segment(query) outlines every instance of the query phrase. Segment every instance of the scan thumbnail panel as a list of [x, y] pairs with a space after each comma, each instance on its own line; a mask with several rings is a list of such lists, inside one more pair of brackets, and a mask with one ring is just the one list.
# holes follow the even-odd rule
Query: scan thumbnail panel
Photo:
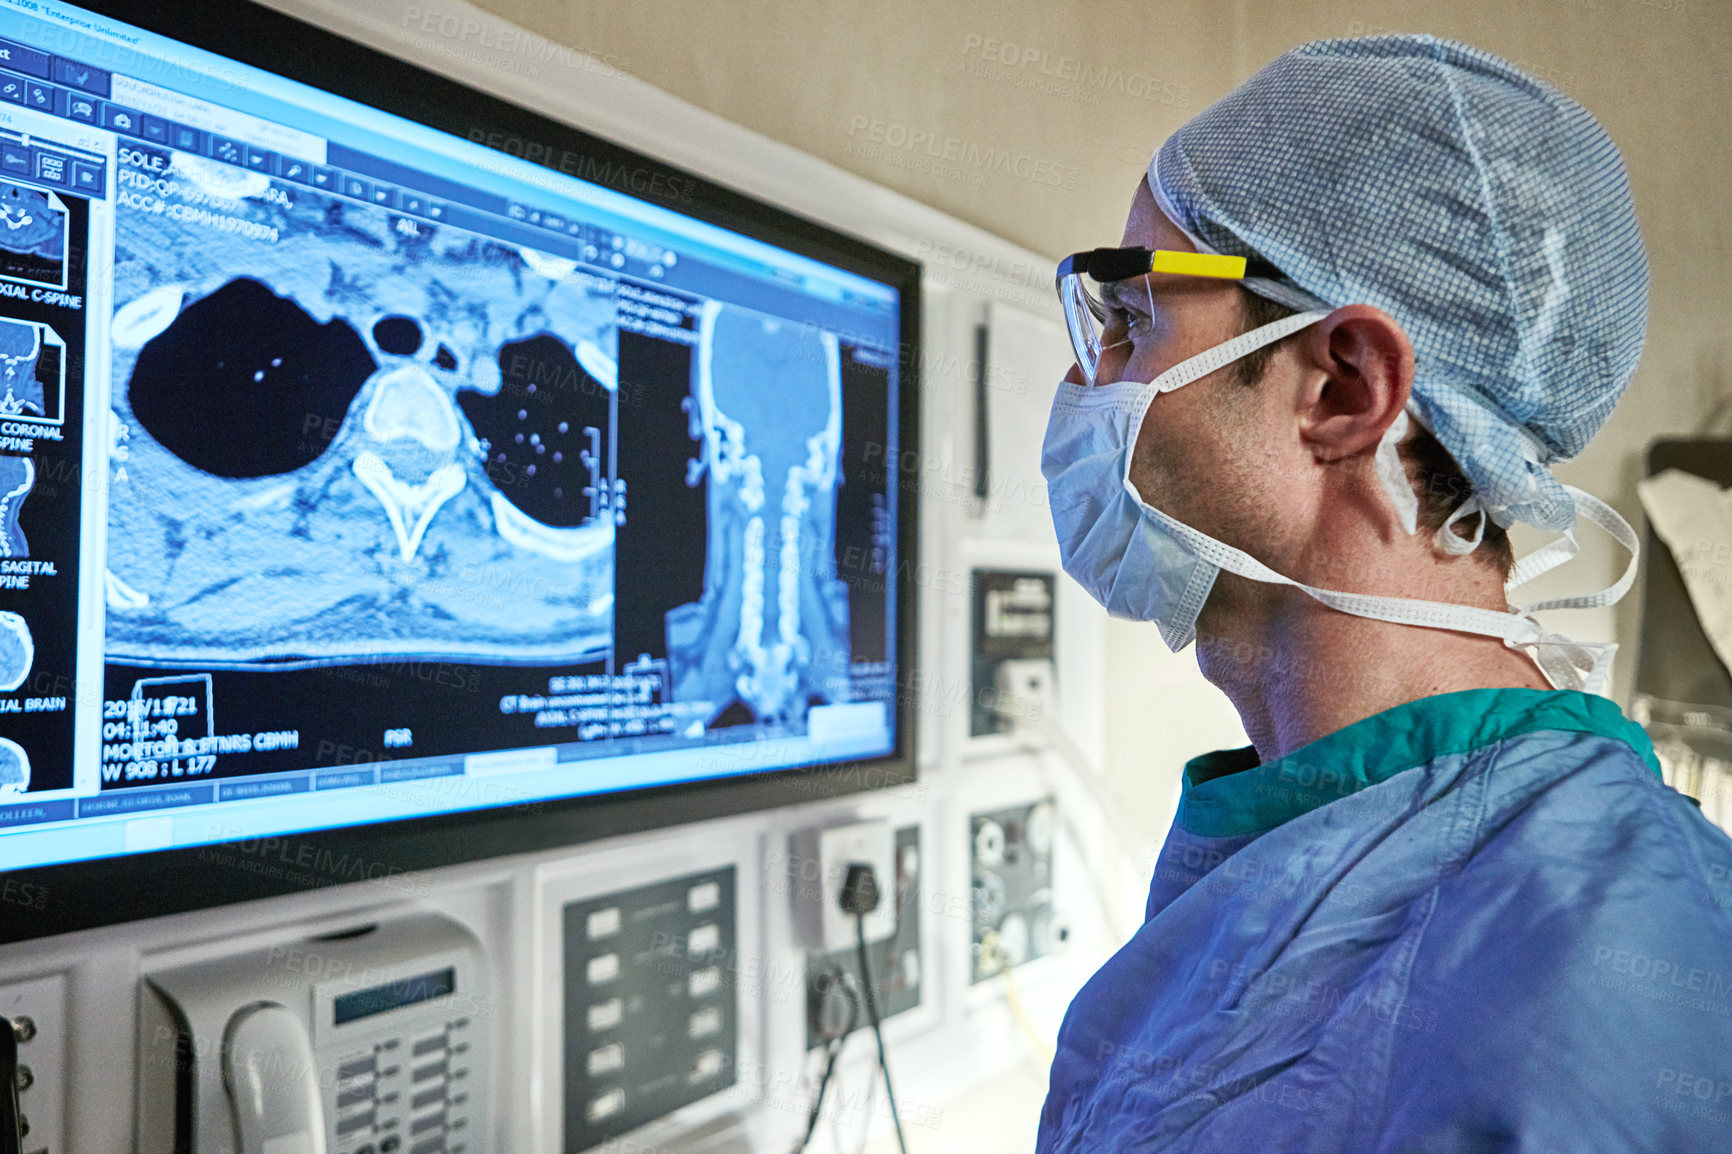
[[83, 394], [89, 202], [0, 181], [0, 805], [13, 794], [64, 788], [72, 784], [75, 669], [82, 546], [79, 533], [83, 478]]

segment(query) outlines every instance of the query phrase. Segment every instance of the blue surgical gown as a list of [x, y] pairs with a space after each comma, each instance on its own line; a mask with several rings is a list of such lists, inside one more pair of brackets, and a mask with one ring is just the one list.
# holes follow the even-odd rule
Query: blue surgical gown
[[1732, 1152], [1732, 841], [1661, 780], [1650, 742], [1610, 701], [1580, 693], [1503, 689], [1437, 695], [1372, 716], [1264, 765], [1250, 749], [1206, 755], [1188, 764], [1180, 808], [1155, 869], [1145, 924], [1075, 997], [1062, 1028], [1040, 1126], [1038, 1151], [1525, 1152]]

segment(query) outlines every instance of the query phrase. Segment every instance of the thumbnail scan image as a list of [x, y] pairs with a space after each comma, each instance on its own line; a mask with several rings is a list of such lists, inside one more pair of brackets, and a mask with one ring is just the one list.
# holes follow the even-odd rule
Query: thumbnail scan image
[[31, 766], [27, 753], [21, 745], [0, 736], [0, 796], [28, 791], [31, 776]]
[[66, 284], [65, 265], [67, 214], [55, 194], [0, 180], [0, 275], [61, 288]]
[[198, 213], [122, 209], [117, 217], [107, 633], [110, 656], [143, 664], [268, 668], [388, 655], [446, 656], [535, 664], [580, 661], [604, 652], [611, 636], [614, 521], [605, 455], [618, 375], [612, 288], [565, 261], [297, 187], [285, 192], [264, 176], [176, 154], [174, 179], [200, 192]]
[[690, 466], [689, 484], [707, 476], [708, 539], [702, 599], [674, 609], [667, 616], [668, 649], [676, 700], [704, 700], [751, 714], [720, 719], [786, 725], [801, 721], [811, 701], [845, 698], [849, 622], [846, 586], [835, 575], [837, 457], [842, 425], [840, 350], [836, 336], [754, 312], [710, 302], [703, 308], [690, 411], [701, 454]]
[[[58, 394], [54, 398], [53, 412], [39, 372], [39, 364], [45, 352], [45, 337], [52, 336], [44, 326], [25, 321], [0, 318], [0, 416], [58, 417]], [[58, 367], [58, 349], [48, 349], [52, 368]]]
[[35, 469], [33, 461], [27, 457], [0, 456], [0, 558], [25, 559], [29, 557], [29, 545], [19, 523], [23, 506], [35, 483]]
[[31, 633], [23, 617], [13, 612], [0, 611], [0, 692], [11, 692], [22, 686], [28, 676], [34, 661], [34, 646]]

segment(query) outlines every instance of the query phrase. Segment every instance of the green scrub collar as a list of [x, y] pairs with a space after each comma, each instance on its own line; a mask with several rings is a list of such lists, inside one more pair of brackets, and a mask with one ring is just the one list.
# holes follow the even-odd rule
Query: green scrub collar
[[1344, 727], [1271, 762], [1259, 764], [1253, 747], [1209, 753], [1188, 761], [1176, 821], [1180, 828], [1196, 836], [1223, 837], [1265, 832], [1303, 814], [1441, 756], [1467, 753], [1518, 735], [1550, 730], [1594, 734], [1629, 743], [1658, 778], [1662, 774], [1649, 737], [1608, 698], [1580, 692], [1505, 688], [1470, 690], [1438, 695], [1403, 704]]

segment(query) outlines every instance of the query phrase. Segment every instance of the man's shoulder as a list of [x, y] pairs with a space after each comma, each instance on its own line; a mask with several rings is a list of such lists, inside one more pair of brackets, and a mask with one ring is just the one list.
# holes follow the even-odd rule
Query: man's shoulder
[[1732, 935], [1732, 838], [1702, 815], [1696, 803], [1660, 781], [1642, 750], [1614, 735], [1542, 730], [1515, 736], [1486, 751], [1478, 776], [1477, 825], [1454, 872], [1469, 889], [1484, 885], [1489, 874], [1500, 884], [1540, 901], [1547, 893], [1574, 903], [1582, 919], [1591, 919], [1601, 907], [1616, 908], [1624, 897], [1639, 891], [1653, 906], [1700, 912], [1705, 905], [1716, 911]]
[[1562, 820], [1566, 814], [1593, 818], [1608, 831], [1621, 826], [1657, 824], [1671, 827], [1693, 814], [1688, 837], [1714, 833], [1727, 840], [1712, 823], [1701, 819], [1698, 806], [1662, 781], [1650, 747], [1641, 731], [1632, 725], [1627, 734], [1544, 728], [1512, 734], [1474, 753], [1485, 779], [1485, 811], [1491, 828], [1515, 818]]
[[1427, 950], [1466, 956], [1460, 970], [1526, 974], [1534, 989], [1560, 987], [1543, 974], [1593, 982], [1606, 968], [1636, 955], [1668, 959], [1682, 972], [1712, 964], [1726, 970], [1732, 983], [1732, 839], [1704, 817], [1690, 800], [1659, 781], [1637, 747], [1610, 735], [1548, 731], [1521, 735], [1490, 749], [1473, 781], [1457, 786], [1479, 794], [1458, 812], [1477, 819], [1456, 823], [1425, 934]]
[[[1637, 1113], [1686, 1135], [1702, 1122], [1666, 1114], [1684, 1093], [1725, 1082], [1732, 1096], [1732, 1072], [1717, 1075], [1732, 1044], [1732, 840], [1654, 776], [1636, 750], [1615, 740], [1585, 736], [1541, 749], [1543, 757], [1575, 756], [1575, 769], [1533, 776], [1543, 787], [1524, 790], [1517, 779], [1497, 785], [1500, 770], [1520, 779], [1520, 747], [1502, 751], [1487, 773], [1484, 812], [1473, 851], [1437, 886], [1406, 993], [1415, 1006], [1437, 1008], [1436, 1028], [1422, 1035], [1395, 1033], [1394, 1077], [1419, 1099], [1434, 1097], [1447, 1114], [1508, 1117], [1513, 1125], [1622, 1127]], [[1426, 1108], [1409, 1103], [1407, 1113], [1425, 1114]]]
[[[1685, 797], [1658, 781], [1635, 748], [1614, 738], [1577, 734], [1513, 743], [1487, 768], [1482, 816], [1470, 849], [1441, 883], [1425, 936], [1430, 951], [1458, 957], [1457, 975], [1478, 972], [1490, 1001], [1544, 999], [1549, 993], [1590, 1003], [1608, 997], [1631, 1011], [1638, 1008], [1645, 989], [1625, 998], [1623, 977], [1658, 977], [1675, 994], [1718, 992], [1724, 1002], [1707, 1011], [1732, 1025], [1732, 841]], [[1523, 774], [1521, 762], [1529, 756], [1547, 761], [1548, 772]]]

